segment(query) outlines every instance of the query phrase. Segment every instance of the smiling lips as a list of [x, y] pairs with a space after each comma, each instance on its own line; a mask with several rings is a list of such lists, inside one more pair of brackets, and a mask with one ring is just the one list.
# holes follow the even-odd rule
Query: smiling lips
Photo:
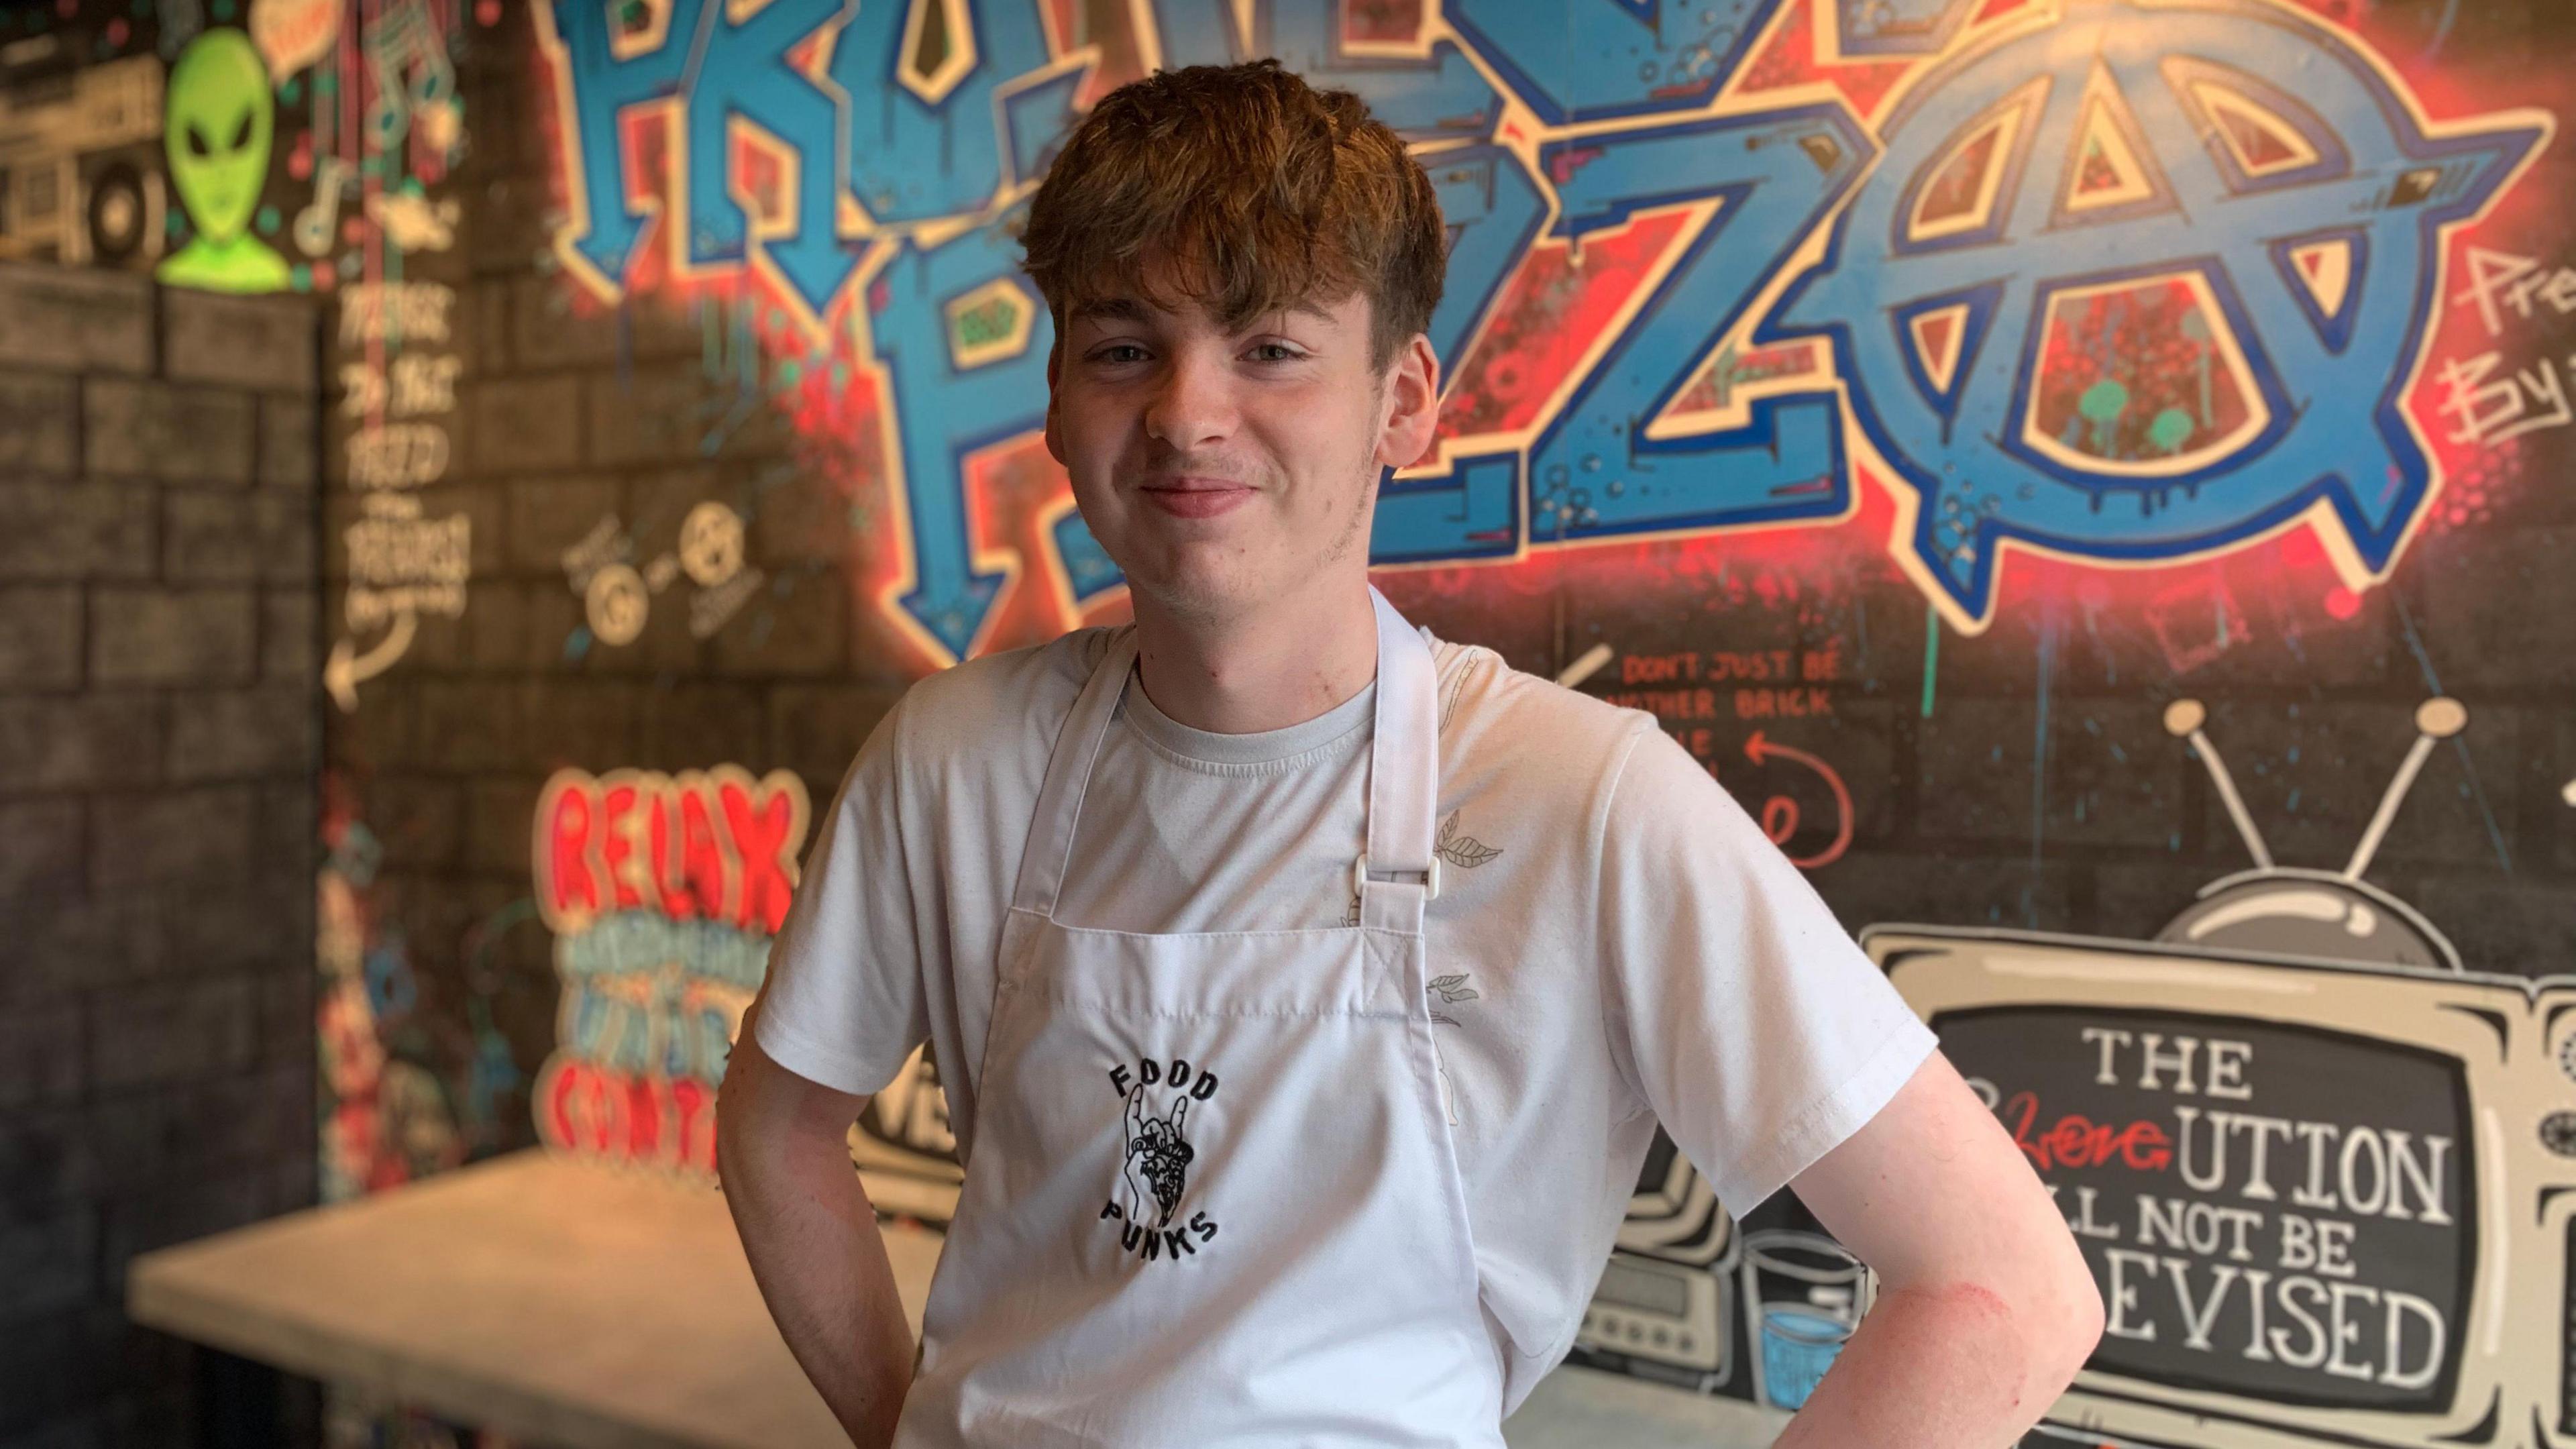
[[1210, 518], [1229, 511], [1249, 497], [1253, 490], [1248, 487], [1216, 479], [1182, 478], [1163, 484], [1148, 485], [1141, 491], [1166, 513], [1185, 518]]

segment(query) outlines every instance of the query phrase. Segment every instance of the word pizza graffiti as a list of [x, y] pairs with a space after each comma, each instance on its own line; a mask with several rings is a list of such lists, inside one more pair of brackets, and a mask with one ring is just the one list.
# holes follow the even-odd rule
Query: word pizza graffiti
[[[2351, 589], [2383, 580], [2444, 481], [2409, 394], [2425, 374], [2455, 232], [2482, 219], [2542, 148], [2553, 122], [2536, 110], [2437, 121], [2361, 38], [2282, 0], [2087, 0], [2056, 6], [1913, 0], [1902, 8], [1749, 0], [1657, 18], [1622, 0], [1526, 7], [1481, 0], [1426, 6], [1415, 37], [1357, 45], [1327, 0], [1266, 0], [1247, 6], [1132, 6], [1128, 52], [1170, 67], [1274, 54], [1318, 84], [1352, 89], [1422, 153], [1452, 235], [1447, 293], [1428, 330], [1456, 400], [1494, 391], [1548, 400], [1385, 480], [1371, 546], [1379, 565], [1501, 561], [1603, 538], [1835, 524], [1854, 517], [1864, 476], [1896, 503], [1895, 557], [1957, 628], [1990, 623], [2005, 556], [2022, 549], [2111, 566], [2206, 558], [2305, 525]], [[756, 276], [817, 339], [843, 338], [882, 388], [902, 558], [879, 602], [939, 661], [975, 653], [1013, 579], [1048, 579], [1076, 608], [1122, 582], [1074, 512], [1050, 514], [1033, 561], [975, 535], [970, 459], [1038, 429], [1053, 322], [1019, 271], [1009, 231], [1107, 51], [1055, 35], [1047, 6], [974, 4], [972, 47], [908, 29], [917, 7], [777, 0], [751, 14], [703, 0], [640, 10], [560, 1], [538, 7], [569, 205], [556, 245], [573, 277], [608, 300], [659, 277]], [[1593, 246], [1643, 250], [1638, 279], [1541, 378], [1503, 346], [1516, 280]], [[1835, 56], [1904, 68], [1866, 122], [1834, 87], [1780, 86], [1781, 74], [1826, 75]], [[1746, 701], [1788, 715], [1814, 697], [1785, 691]]]
[[554, 932], [560, 985], [556, 1049], [535, 1078], [532, 1106], [540, 1139], [559, 1150], [699, 1175], [714, 1172], [714, 1097], [746, 1009], [764, 977], [769, 941], [786, 911], [811, 810], [798, 777], [781, 770], [757, 781], [737, 766], [703, 772], [561, 771], [542, 790], [533, 833], [537, 910]]

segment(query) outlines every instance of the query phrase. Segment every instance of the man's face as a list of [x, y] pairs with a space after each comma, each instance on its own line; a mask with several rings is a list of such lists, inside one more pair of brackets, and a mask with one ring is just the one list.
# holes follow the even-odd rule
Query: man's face
[[1283, 310], [1227, 332], [1194, 303], [1175, 313], [1137, 297], [1109, 297], [1069, 315], [1049, 365], [1048, 448], [1068, 469], [1082, 516], [1136, 593], [1180, 617], [1206, 621], [1233, 620], [1345, 570], [1364, 576], [1374, 485], [1383, 466], [1410, 464], [1428, 448], [1436, 421], [1437, 362], [1419, 334], [1398, 352], [1383, 378], [1368, 366], [1369, 300], [1358, 292], [1339, 301]]

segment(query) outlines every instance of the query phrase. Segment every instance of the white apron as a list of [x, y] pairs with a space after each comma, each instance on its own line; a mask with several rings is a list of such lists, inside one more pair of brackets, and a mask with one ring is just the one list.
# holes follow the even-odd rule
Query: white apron
[[1078, 698], [1049, 762], [1000, 945], [995, 1002], [979, 1074], [977, 1122], [956, 1214], [928, 1294], [920, 1359], [894, 1442], [901, 1449], [1277, 1449], [1289, 1445], [1501, 1449], [1503, 1378], [1482, 1314], [1462, 1181], [1437, 1092], [1422, 913], [1438, 882], [1432, 844], [1438, 748], [1434, 662], [1425, 640], [1371, 587], [1379, 649], [1359, 927], [1154, 934], [1066, 926], [1053, 916], [1091, 768], [1138, 654], [1132, 628], [1118, 635]]

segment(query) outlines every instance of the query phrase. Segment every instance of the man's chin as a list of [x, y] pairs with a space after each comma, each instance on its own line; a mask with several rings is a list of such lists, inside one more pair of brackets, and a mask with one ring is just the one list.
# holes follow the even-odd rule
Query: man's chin
[[1218, 561], [1185, 559], [1172, 562], [1148, 576], [1130, 575], [1130, 596], [1172, 617], [1201, 621], [1232, 619], [1258, 603], [1259, 593], [1238, 571]]

